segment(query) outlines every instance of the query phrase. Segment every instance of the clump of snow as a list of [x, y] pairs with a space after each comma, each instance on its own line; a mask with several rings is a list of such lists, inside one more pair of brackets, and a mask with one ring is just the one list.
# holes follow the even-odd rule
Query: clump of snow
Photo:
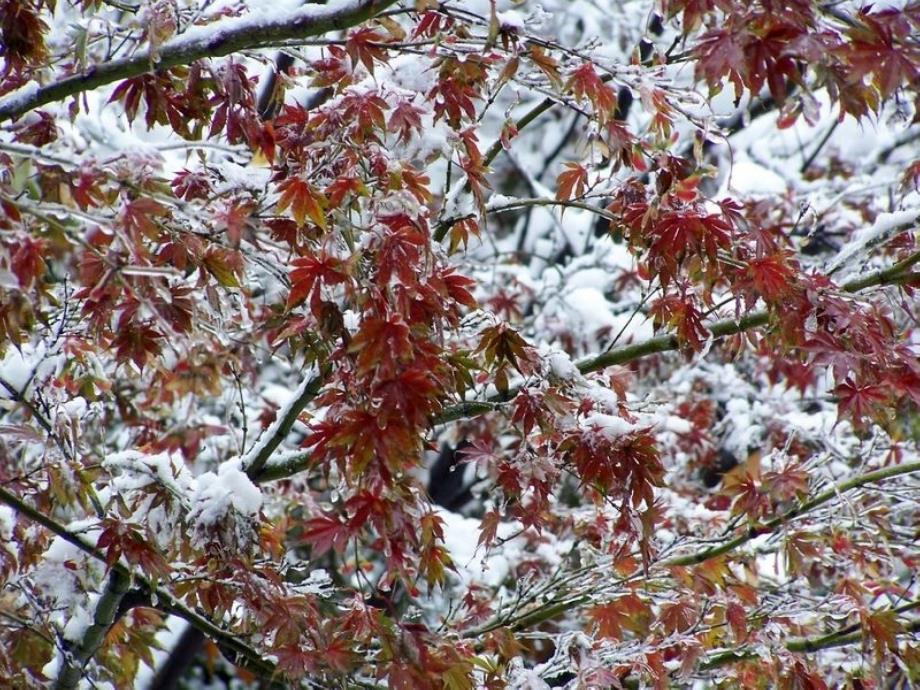
[[239, 467], [239, 459], [223, 462], [219, 467], [217, 473], [207, 472], [197, 478], [197, 489], [192, 497], [192, 509], [190, 513], [190, 520], [202, 526], [213, 525], [225, 518], [231, 510], [246, 516], [256, 516], [262, 508], [262, 495], [259, 489]]
[[[18, 560], [17, 555], [17, 551], [14, 547], [13, 536], [16, 520], [16, 514], [14, 510], [8, 506], [2, 505], [0, 508], [0, 549], [8, 554], [11, 562], [15, 563]], [[0, 557], [0, 561], [3, 561], [3, 557]]]
[[733, 191], [747, 194], [778, 195], [785, 194], [788, 189], [788, 184], [781, 176], [761, 165], [749, 160], [742, 160], [735, 163], [731, 168], [730, 181], [730, 186]]
[[278, 384], [268, 384], [261, 390], [261, 397], [265, 400], [281, 409], [289, 404], [295, 393], [289, 386], [285, 386]]
[[519, 203], [519, 199], [509, 196], [503, 194], [495, 193], [489, 199], [486, 205], [487, 210], [495, 210], [513, 206], [517, 203]]
[[[92, 613], [104, 576], [104, 565], [73, 544], [56, 537], [45, 552], [42, 562], [32, 572], [30, 576], [32, 593], [46, 600], [52, 613], [50, 621], [61, 629], [65, 639], [78, 641], [92, 621]], [[81, 536], [86, 544], [93, 544], [98, 538], [98, 530], [88, 529], [92, 521], [87, 520], [70, 523], [66, 526], [69, 532]]]
[[177, 495], [183, 495], [189, 488], [192, 480], [182, 461], [165, 452], [154, 454], [147, 454], [134, 450], [126, 450], [108, 455], [103, 461], [103, 466], [110, 472], [117, 474], [112, 483], [119, 492], [142, 488], [154, 482], [161, 484]]
[[525, 29], [526, 21], [523, 14], [516, 10], [507, 10], [496, 14], [496, 18], [502, 30], [507, 31], [521, 32]]
[[530, 669], [525, 666], [521, 657], [515, 657], [510, 660], [508, 671], [509, 681], [508, 687], [514, 690], [549, 690], [550, 687], [547, 682], [542, 679], [536, 669]]
[[228, 191], [237, 191], [242, 188], [260, 194], [267, 186], [271, 171], [266, 167], [260, 167], [249, 164], [242, 165], [229, 160], [222, 162], [219, 168], [221, 175], [224, 179], [224, 184], [216, 186], [215, 193], [222, 193]]
[[733, 453], [737, 457], [746, 457], [750, 448], [759, 447], [765, 431], [764, 427], [756, 421], [750, 402], [742, 398], [734, 398], [727, 401], [725, 418], [728, 422], [728, 429], [723, 442], [726, 449]]
[[618, 416], [599, 413], [593, 413], [583, 421], [586, 426], [599, 432], [608, 440], [614, 441], [636, 430], [636, 425]]
[[920, 216], [920, 212], [916, 209], [879, 214], [872, 226], [858, 231], [850, 242], [842, 248], [838, 255], [829, 263], [828, 272], [834, 272], [838, 270], [851, 260], [855, 256], [865, 257], [865, 250], [882, 242], [900, 228], [915, 223]]
[[692, 430], [692, 424], [687, 420], [675, 415], [665, 414], [667, 415], [662, 415], [660, 422], [660, 428], [677, 434], [689, 434]]
[[566, 306], [578, 316], [583, 326], [587, 331], [595, 332], [605, 327], [614, 326], [615, 320], [611, 311], [611, 306], [600, 290], [595, 287], [584, 286], [573, 289], [565, 298]]
[[85, 607], [79, 606], [70, 611], [69, 617], [63, 631], [64, 639], [74, 642], [78, 641], [82, 639], [86, 631], [93, 624], [93, 616], [91, 612], [95, 607], [94, 605]]
[[15, 512], [11, 507], [4, 505], [0, 505], [0, 543], [8, 544], [12, 539], [12, 535], [15, 524]]
[[579, 381], [583, 378], [577, 367], [568, 354], [557, 348], [552, 348], [541, 346], [541, 354], [546, 362], [546, 366], [553, 377], [565, 381], [574, 382]]
[[[35, 378], [37, 370], [45, 356], [46, 352], [43, 342], [33, 346], [26, 344], [21, 349], [9, 348], [4, 356], [0, 361], [0, 379], [13, 388], [19, 394], [23, 394], [31, 379]], [[7, 389], [5, 385], [0, 387], [0, 398], [11, 398], [14, 394]]]
[[[425, 94], [436, 84], [438, 76], [437, 72], [427, 60], [420, 59], [419, 56], [402, 54], [397, 56], [389, 62], [390, 72], [387, 87], [395, 89], [402, 89], [409, 93]], [[423, 107], [422, 103], [418, 104]]]
[[50, 681], [56, 680], [63, 660], [62, 654], [55, 654], [41, 670], [42, 675]]
[[297, 585], [297, 589], [303, 593], [326, 597], [331, 594], [333, 588], [333, 584], [330, 574], [324, 569], [313, 569], [304, 581]]
[[78, 396], [62, 404], [59, 409], [68, 419], [75, 421], [80, 419], [85, 414], [88, 409], [89, 405], [86, 399], [81, 396]]

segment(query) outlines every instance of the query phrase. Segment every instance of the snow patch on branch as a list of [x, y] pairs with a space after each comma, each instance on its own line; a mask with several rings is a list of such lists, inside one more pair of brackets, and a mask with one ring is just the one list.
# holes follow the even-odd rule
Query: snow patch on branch
[[585, 427], [589, 428], [597, 432], [607, 440], [614, 441], [635, 431], [641, 428], [636, 425], [619, 416], [599, 413], [593, 413], [585, 418], [583, 423]]
[[182, 51], [198, 45], [215, 45], [225, 40], [232, 35], [247, 32], [259, 33], [270, 27], [282, 27], [309, 21], [328, 21], [357, 11], [367, 4], [367, 0], [333, 0], [322, 6], [312, 4], [304, 5], [301, 0], [274, 0], [269, 3], [257, 3], [246, 15], [222, 20], [208, 25], [192, 27], [180, 36], [169, 41], [160, 48], [159, 53]]
[[222, 463], [219, 467], [217, 473], [207, 472], [197, 478], [197, 488], [192, 497], [192, 509], [189, 516], [190, 520], [202, 526], [214, 525], [225, 518], [231, 510], [243, 515], [251, 517], [258, 514], [262, 505], [262, 493], [240, 468], [239, 458]]
[[274, 442], [277, 436], [282, 433], [282, 428], [286, 420], [293, 410], [294, 406], [301, 400], [306, 393], [309, 386], [313, 385], [315, 377], [320, 373], [314, 368], [304, 374], [300, 384], [297, 388], [277, 411], [274, 422], [264, 431], [258, 440], [249, 451], [245, 453], [241, 461], [241, 467], [250, 468], [255, 461], [264, 453], [269, 444]]
[[827, 270], [829, 274], [839, 270], [857, 256], [865, 258], [865, 251], [878, 245], [888, 239], [899, 231], [916, 222], [920, 219], [920, 212], [916, 208], [888, 213], [880, 213], [871, 227], [856, 232], [851, 241], [842, 248], [834, 259], [829, 264]]
[[5, 110], [16, 111], [25, 107], [40, 89], [40, 83], [36, 80], [28, 82], [19, 88], [9, 93], [0, 99], [0, 110]]
[[[47, 351], [44, 343], [39, 342], [35, 345], [26, 344], [19, 348], [9, 348], [5, 355], [0, 361], [0, 380], [5, 385], [0, 385], [0, 399], [11, 398], [18, 394], [27, 398], [27, 389], [33, 380], [40, 379], [55, 367], [55, 361], [47, 358]], [[7, 385], [15, 389], [15, 393], [7, 389]]]

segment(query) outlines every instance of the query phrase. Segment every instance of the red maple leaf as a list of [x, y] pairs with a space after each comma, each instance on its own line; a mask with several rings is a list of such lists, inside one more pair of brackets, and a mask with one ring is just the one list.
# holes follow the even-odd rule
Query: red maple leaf
[[587, 169], [583, 166], [577, 163], [564, 163], [566, 169], [557, 178], [557, 186], [556, 199], [565, 201], [574, 198], [581, 197], [584, 193], [587, 185], [588, 177]]
[[344, 550], [351, 533], [349, 525], [335, 516], [320, 515], [322, 516], [312, 518], [306, 522], [302, 537], [304, 542], [312, 546], [314, 558], [332, 549], [340, 553]]
[[277, 203], [277, 212], [280, 214], [290, 207], [294, 219], [299, 225], [303, 225], [307, 217], [324, 231], [327, 226], [324, 210], [328, 204], [323, 194], [317, 190], [309, 183], [297, 177], [291, 177], [281, 182], [278, 186], [281, 195]]
[[837, 386], [833, 391], [838, 398], [838, 409], [841, 414], [846, 413], [850, 415], [857, 424], [861, 424], [864, 417], [873, 416], [880, 411], [889, 398], [887, 388], [884, 384], [871, 384], [859, 385], [848, 376], [845, 381]]
[[381, 45], [386, 39], [372, 28], [362, 28], [350, 33], [346, 41], [345, 49], [351, 60], [353, 71], [359, 62], [365, 66], [369, 73], [373, 75], [375, 62], [387, 63], [388, 59], [386, 48]]
[[597, 73], [591, 63], [586, 62], [573, 71], [564, 87], [566, 91], [571, 91], [577, 99], [587, 98], [592, 104], [596, 115], [603, 123], [613, 116], [616, 106], [616, 93]]
[[299, 304], [307, 297], [311, 297], [311, 305], [318, 304], [321, 294], [322, 285], [335, 285], [340, 284], [348, 280], [348, 275], [341, 260], [324, 252], [318, 255], [295, 258], [292, 263], [293, 269], [290, 274], [291, 288], [287, 302], [287, 308], [291, 308]]

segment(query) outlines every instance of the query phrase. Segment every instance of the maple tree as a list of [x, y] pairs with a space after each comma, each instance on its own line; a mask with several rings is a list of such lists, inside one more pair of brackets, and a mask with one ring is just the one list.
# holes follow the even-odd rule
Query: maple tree
[[7, 687], [167, 687], [181, 676], [189, 688], [220, 678], [266, 687], [513, 688], [572, 687], [907, 687], [920, 681], [920, 477], [919, 247], [920, 180], [920, 4], [756, 0], [632, 0], [620, 3], [398, 0], [282, 1], [0, 0], [0, 685]]

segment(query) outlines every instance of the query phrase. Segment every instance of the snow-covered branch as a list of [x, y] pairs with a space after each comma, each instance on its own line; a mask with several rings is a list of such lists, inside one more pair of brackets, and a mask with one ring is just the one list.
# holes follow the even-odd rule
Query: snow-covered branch
[[738, 536], [729, 540], [722, 544], [686, 555], [667, 560], [663, 565], [675, 567], [697, 565], [730, 552], [742, 545], [761, 535], [775, 532], [795, 519], [834, 499], [850, 491], [894, 477], [920, 472], [920, 461], [892, 466], [854, 477], [828, 489], [801, 504], [762, 524], [754, 526]]
[[221, 57], [245, 50], [275, 47], [289, 40], [321, 35], [330, 31], [347, 29], [368, 20], [394, 4], [397, 0], [335, 0], [325, 5], [305, 4], [302, 8], [291, 11], [256, 10], [245, 16], [193, 29], [167, 42], [155, 50], [149, 50], [137, 55], [87, 67], [80, 72], [43, 86], [32, 83], [0, 99], [0, 122], [16, 118], [34, 109], [120, 80], [134, 77], [153, 71], [160, 71], [206, 58]]
[[[273, 673], [273, 665], [236, 635], [226, 631], [202, 615], [181, 603], [178, 599], [161, 586], [155, 586], [147, 577], [117, 562], [111, 565], [109, 583], [101, 598], [87, 636], [79, 643], [77, 653], [71, 652], [73, 658], [62, 668], [66, 676], [58, 683], [65, 683], [60, 687], [73, 687], [73, 683], [79, 682], [82, 665], [90, 658], [107, 631], [116, 620], [114, 615], [122, 598], [127, 591], [126, 585], [131, 583], [149, 598], [149, 605], [182, 618], [220, 645], [240, 656], [240, 663], [261, 677], [270, 678]], [[98, 561], [106, 563], [106, 555], [97, 548], [50, 517], [35, 509], [25, 501], [0, 486], [0, 502], [10, 507]]]

